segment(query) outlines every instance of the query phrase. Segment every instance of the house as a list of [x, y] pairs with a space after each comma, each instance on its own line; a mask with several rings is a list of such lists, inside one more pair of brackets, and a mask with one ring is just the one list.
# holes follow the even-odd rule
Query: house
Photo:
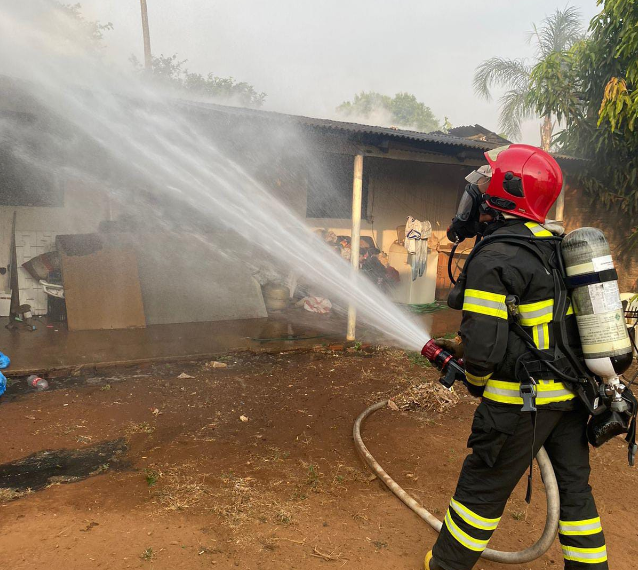
[[[212, 137], [224, 154], [241, 166], [310, 227], [350, 237], [353, 227], [353, 174], [356, 162], [362, 165], [360, 236], [371, 238], [378, 248], [390, 254], [390, 262], [400, 273], [401, 283], [392, 293], [396, 302], [422, 304], [444, 297], [449, 287], [446, 268], [451, 245], [444, 235], [465, 184], [464, 175], [486, 162], [482, 153], [508, 142], [479, 125], [455, 128], [449, 133], [424, 133], [181, 100], [171, 102], [173, 111], [192, 120]], [[16, 213], [15, 235], [18, 266], [41, 253], [54, 249], [61, 236], [100, 235], [107, 249], [134, 251], [128, 259], [131, 270], [119, 272], [130, 276], [135, 264], [141, 290], [137, 321], [150, 326], [265, 317], [266, 313], [261, 292], [243, 263], [210, 251], [211, 236], [224, 234], [222, 228], [212, 227], [194, 204], [184, 205], [176, 198], [158, 206], [150, 189], [138, 186], [133, 172], [110, 173], [108, 157], [89, 141], [78, 143], [72, 128], [62, 125], [73, 151], [50, 147], [50, 129], [60, 129], [60, 119], [27, 93], [20, 83], [0, 77], [0, 119], [24, 135], [19, 154], [6, 136], [0, 144], [0, 269], [9, 265], [12, 236], [12, 217]], [[426, 275], [413, 282], [397, 229], [404, 225], [407, 216], [430, 221], [432, 226]], [[31, 304], [36, 314], [45, 314], [48, 303], [41, 284], [20, 268], [21, 302]], [[103, 278], [90, 273], [95, 287], [104, 286], [98, 297], [116, 305], [115, 277], [121, 265], [116, 258], [103, 260], [101, 267], [110, 268]], [[93, 307], [79, 328], [117, 328], [108, 315], [119, 312], [130, 317], [131, 311], [126, 305], [106, 307], [103, 320], [95, 311], [96, 303], [87, 298], [84, 305]], [[171, 219], [168, 225], [149, 227], [143, 216], [130, 216], [130, 210], [142, 204], [141, 210]], [[72, 166], [52, 176], [41, 165], [60, 156]], [[582, 214], [583, 201], [577, 190], [567, 191], [566, 218], [573, 206]], [[557, 157], [567, 174], [581, 163], [568, 157]], [[94, 163], [94, 179], [76, 174], [88, 162]], [[9, 289], [7, 273], [0, 275], [0, 291]], [[76, 291], [89, 281], [87, 276], [75, 283]]]

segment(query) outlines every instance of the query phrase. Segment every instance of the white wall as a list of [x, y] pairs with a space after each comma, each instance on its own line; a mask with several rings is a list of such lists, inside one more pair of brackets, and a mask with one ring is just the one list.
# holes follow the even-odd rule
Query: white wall
[[[8, 267], [10, 262], [13, 215], [16, 211], [16, 228], [18, 256], [18, 264], [47, 251], [54, 249], [55, 236], [62, 234], [89, 233], [96, 231], [100, 222], [108, 217], [108, 201], [105, 194], [94, 188], [89, 187], [83, 182], [71, 180], [64, 180], [64, 207], [24, 207], [0, 206], [0, 267]], [[33, 290], [41, 288], [23, 268], [19, 267], [19, 277], [21, 293], [21, 302], [29, 302], [26, 298], [33, 294]], [[9, 272], [0, 277], [0, 291], [9, 291]], [[41, 302], [45, 298], [40, 295], [36, 295]]]

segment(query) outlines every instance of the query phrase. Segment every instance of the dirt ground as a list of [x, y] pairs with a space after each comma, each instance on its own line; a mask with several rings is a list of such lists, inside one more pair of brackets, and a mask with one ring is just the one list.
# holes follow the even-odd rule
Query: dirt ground
[[[103, 371], [100, 376], [52, 379], [50, 391], [35, 393], [15, 385], [0, 405], [0, 427], [4, 443], [0, 451], [0, 484], [14, 488], [0, 490], [0, 569], [40, 569], [141, 568], [165, 569], [230, 568], [255, 569], [349, 568], [418, 569], [436, 534], [371, 476], [357, 456], [352, 443], [352, 423], [367, 405], [396, 394], [399, 405], [417, 394], [427, 406], [406, 411], [382, 410], [370, 419], [363, 432], [367, 446], [392, 476], [439, 517], [444, 514], [466, 451], [465, 446], [476, 402], [461, 394], [458, 403], [436, 399], [435, 372], [400, 351], [334, 352], [324, 349], [315, 352], [227, 356], [222, 369], [198, 362]], [[638, 472], [627, 466], [625, 445], [620, 440], [592, 452], [593, 484], [606, 533], [611, 569], [634, 570], [638, 556]], [[538, 476], [532, 507], [526, 507], [522, 485], [515, 491], [490, 547], [519, 550], [539, 536], [544, 520], [544, 495]], [[522, 568], [562, 568], [558, 542], [544, 557]], [[70, 461], [67, 452], [42, 454], [7, 467], [41, 450], [75, 450]], [[497, 564], [481, 561], [476, 568], [497, 569]], [[98, 463], [81, 468], [86, 456]], [[45, 482], [37, 480], [38, 472], [47, 472]], [[93, 453], [99, 443], [103, 455]]]

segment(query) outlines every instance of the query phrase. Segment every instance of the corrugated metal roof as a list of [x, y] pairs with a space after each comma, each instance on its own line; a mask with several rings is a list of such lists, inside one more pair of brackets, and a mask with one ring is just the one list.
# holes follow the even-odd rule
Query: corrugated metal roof
[[321, 130], [359, 135], [381, 136], [390, 139], [421, 143], [432, 143], [486, 151], [498, 146], [498, 144], [484, 141], [473, 140], [441, 133], [424, 133], [409, 130], [376, 126], [296, 115], [292, 115], [275, 112], [183, 100], [178, 101], [181, 106], [224, 114], [228, 116], [285, 122]]
[[[210, 112], [210, 111], [243, 118], [275, 121], [304, 126], [324, 131], [356, 135], [365, 135], [382, 137], [407, 142], [440, 144], [460, 148], [474, 149], [484, 151], [511, 143], [498, 135], [479, 125], [460, 127], [451, 130], [455, 132], [476, 132], [479, 128], [482, 132], [494, 134], [487, 141], [477, 140], [440, 132], [426, 133], [402, 129], [375, 126], [349, 122], [287, 114], [262, 110], [183, 100], [177, 102], [183, 106]], [[560, 162], [568, 161], [574, 163], [586, 162], [586, 159], [555, 153], [551, 154]]]
[[511, 141], [486, 128], [478, 124], [473, 125], [467, 125], [454, 127], [449, 130], [450, 135], [467, 139], [478, 140], [484, 141], [492, 144], [503, 145], [511, 144]]

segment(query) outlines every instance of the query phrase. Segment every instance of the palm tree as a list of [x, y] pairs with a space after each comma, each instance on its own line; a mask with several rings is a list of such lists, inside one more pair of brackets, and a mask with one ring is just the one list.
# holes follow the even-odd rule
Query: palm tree
[[[520, 139], [522, 120], [535, 117], [534, 108], [528, 102], [530, 72], [536, 64], [554, 53], [567, 51], [583, 37], [580, 11], [576, 8], [567, 6], [564, 10], [557, 9], [555, 13], [545, 18], [538, 28], [535, 24], [528, 38], [536, 44], [536, 60], [532, 65], [523, 59], [511, 59], [496, 57], [486, 60], [477, 67], [473, 83], [475, 92], [487, 100], [491, 100], [491, 89], [494, 85], [509, 88], [500, 100], [499, 127], [511, 140]], [[541, 148], [549, 151], [555, 123], [551, 115], [547, 115], [542, 118], [541, 130]]]

